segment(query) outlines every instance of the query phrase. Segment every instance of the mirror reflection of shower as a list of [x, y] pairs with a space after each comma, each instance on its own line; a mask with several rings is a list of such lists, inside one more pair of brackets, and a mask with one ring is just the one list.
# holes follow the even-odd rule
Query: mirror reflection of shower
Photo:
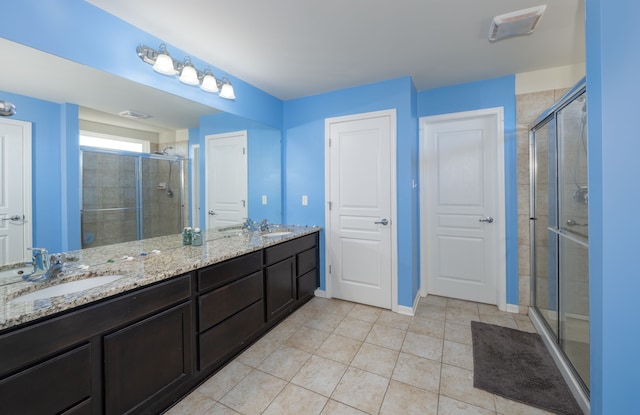
[[577, 150], [577, 159], [574, 168], [573, 176], [576, 189], [573, 194], [573, 199], [577, 202], [586, 205], [588, 204], [588, 186], [579, 182], [578, 178], [579, 174], [578, 170], [582, 153], [584, 153], [584, 159], [587, 160], [587, 147], [586, 143], [587, 125], [587, 108], [586, 95], [584, 94], [577, 98], [577, 102], [582, 103], [581, 110], [582, 112], [580, 122], [580, 144]]
[[[174, 193], [171, 188], [172, 165], [172, 161], [168, 160], [169, 166], [168, 180], [166, 183], [167, 195], [170, 199], [174, 197]], [[169, 155], [168, 150], [174, 149], [174, 147], [170, 146], [166, 146], [162, 151], [158, 151], [154, 152], [154, 154], [165, 155]], [[159, 185], [159, 189], [163, 186]]]

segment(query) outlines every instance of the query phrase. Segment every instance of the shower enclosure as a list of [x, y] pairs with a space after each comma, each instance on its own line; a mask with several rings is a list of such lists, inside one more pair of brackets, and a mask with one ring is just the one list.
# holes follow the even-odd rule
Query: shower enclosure
[[82, 147], [81, 152], [82, 207], [81, 214], [82, 249], [147, 238], [179, 233], [183, 225], [184, 173], [182, 158], [163, 154], [128, 153]]
[[583, 80], [559, 101], [541, 115], [530, 127], [530, 168], [531, 188], [530, 213], [533, 321], [542, 330], [542, 334], [569, 382], [570, 386], [588, 401], [590, 382], [589, 350], [589, 323], [588, 212], [586, 86]]

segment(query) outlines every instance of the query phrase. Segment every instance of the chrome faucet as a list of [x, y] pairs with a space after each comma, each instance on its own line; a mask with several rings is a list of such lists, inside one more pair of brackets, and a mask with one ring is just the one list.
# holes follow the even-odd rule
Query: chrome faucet
[[256, 231], [258, 230], [262, 232], [268, 231], [268, 226], [267, 219], [264, 219], [259, 223], [250, 219], [251, 218], [246, 218], [245, 222], [243, 223], [242, 228], [251, 231]]
[[33, 251], [32, 261], [33, 269], [32, 273], [23, 275], [23, 280], [38, 281], [57, 277], [62, 270], [64, 258], [64, 254], [55, 254], [49, 255], [45, 248], [27, 248]]

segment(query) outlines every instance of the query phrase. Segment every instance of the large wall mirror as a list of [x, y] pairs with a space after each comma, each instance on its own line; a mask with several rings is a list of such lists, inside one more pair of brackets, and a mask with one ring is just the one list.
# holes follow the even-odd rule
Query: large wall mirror
[[[143, 85], [0, 38], [0, 55], [5, 63], [0, 70], [0, 100], [12, 101], [16, 106], [16, 115], [0, 118], [0, 123], [25, 122], [31, 124], [31, 165], [24, 183], [30, 179], [31, 189], [27, 189], [32, 207], [31, 217], [23, 217], [32, 229], [28, 245], [43, 247], [52, 252], [96, 246], [176, 232], [183, 226], [195, 223], [204, 228], [208, 224], [209, 174], [214, 170], [211, 161], [207, 165], [207, 138], [240, 132], [246, 135], [247, 169], [247, 192], [242, 201], [249, 217], [281, 222], [281, 132], [275, 129], [160, 90]], [[118, 149], [98, 150], [91, 144], [80, 145], [79, 135], [107, 139], [122, 137], [133, 144], [142, 143], [142, 150]], [[2, 221], [17, 228], [21, 221]], [[0, 211], [0, 216], [24, 215]], [[142, 114], [150, 115], [145, 119], [130, 118]], [[129, 118], [117, 115], [129, 111]]]

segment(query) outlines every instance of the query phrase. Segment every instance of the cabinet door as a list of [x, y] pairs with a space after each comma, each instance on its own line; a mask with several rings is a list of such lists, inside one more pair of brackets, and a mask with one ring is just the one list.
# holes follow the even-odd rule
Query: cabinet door
[[191, 352], [192, 332], [190, 303], [186, 303], [155, 315], [104, 337], [105, 386], [105, 414], [120, 414], [131, 413], [150, 399], [161, 396], [171, 388], [176, 387], [182, 382], [188, 380], [193, 371], [192, 367]]
[[296, 291], [295, 263], [294, 258], [290, 258], [265, 268], [265, 277], [267, 318], [269, 321], [291, 307], [295, 300]]

